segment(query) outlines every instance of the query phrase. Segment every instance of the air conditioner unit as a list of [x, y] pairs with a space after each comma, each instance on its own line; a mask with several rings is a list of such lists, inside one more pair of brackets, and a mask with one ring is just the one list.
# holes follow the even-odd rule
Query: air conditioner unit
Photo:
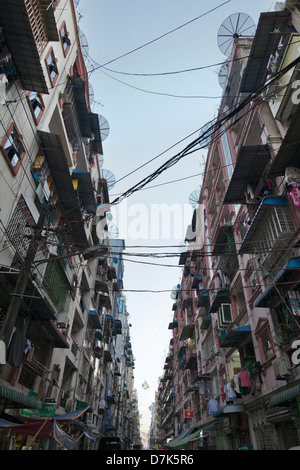
[[226, 303], [222, 304], [221, 305], [218, 311], [218, 319], [219, 327], [222, 328], [229, 326], [232, 322], [233, 321], [232, 316], [232, 311], [231, 304], [224, 304]]
[[284, 357], [280, 357], [276, 359], [275, 359], [272, 364], [275, 377], [279, 380], [281, 379], [285, 379], [291, 376], [290, 370], [290, 366], [287, 359]]
[[56, 403], [58, 398], [59, 388], [55, 386], [49, 385], [51, 386], [48, 386], [45, 398], [45, 402], [47, 402]]

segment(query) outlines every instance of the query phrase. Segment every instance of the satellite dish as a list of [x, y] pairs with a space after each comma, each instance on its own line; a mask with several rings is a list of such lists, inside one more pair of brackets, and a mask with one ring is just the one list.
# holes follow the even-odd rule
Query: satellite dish
[[228, 74], [228, 64], [226, 63], [224, 63], [220, 68], [218, 77], [219, 81], [219, 83], [222, 89], [224, 89]]
[[85, 59], [88, 57], [89, 53], [89, 48], [87, 39], [85, 35], [82, 31], [83, 30], [79, 29], [79, 37], [81, 45], [83, 55]]
[[108, 191], [114, 187], [116, 181], [115, 178], [114, 174], [111, 171], [103, 169], [102, 172], [102, 178], [106, 180], [107, 182]]
[[192, 192], [189, 197], [189, 202], [194, 209], [196, 208], [199, 200], [200, 194], [200, 190], [196, 190]]
[[199, 144], [201, 148], [208, 149], [210, 145], [213, 131], [213, 127], [212, 127], [216, 120], [213, 120], [209, 122], [202, 127], [199, 132], [199, 140], [200, 138]]
[[107, 137], [109, 135], [110, 129], [109, 125], [106, 119], [102, 115], [98, 115], [101, 138], [101, 141], [104, 141]]
[[170, 296], [172, 300], [176, 300], [177, 296], [177, 286], [174, 286], [172, 290]]
[[98, 154], [98, 159], [99, 167], [102, 168], [104, 162], [103, 157], [102, 155]]
[[114, 239], [118, 238], [119, 234], [119, 230], [117, 226], [113, 223], [109, 222], [107, 226], [108, 226], [108, 236], [110, 239]]
[[231, 15], [224, 20], [219, 29], [217, 41], [218, 41], [218, 45], [221, 51], [225, 56], [229, 57], [231, 53], [235, 40], [240, 37], [244, 38], [249, 37], [254, 37], [256, 29], [255, 23], [249, 15], [242, 13], [238, 13]]
[[89, 82], [89, 95], [90, 105], [92, 105], [94, 101], [94, 92], [93, 88]]

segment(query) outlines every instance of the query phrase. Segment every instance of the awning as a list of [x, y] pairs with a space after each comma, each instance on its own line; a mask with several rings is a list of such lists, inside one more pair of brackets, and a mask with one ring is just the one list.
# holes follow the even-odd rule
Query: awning
[[[34, 317], [41, 321], [56, 320], [55, 313], [47, 302], [46, 299], [41, 296], [38, 290], [31, 280], [28, 277], [27, 285], [23, 297], [21, 307], [22, 311], [31, 312], [34, 316]], [[8, 266], [0, 265], [0, 296], [1, 306], [4, 307], [9, 305], [10, 299], [15, 287], [18, 277], [19, 270]]]
[[222, 407], [212, 415], [214, 415], [214, 417], [229, 415], [232, 414], [241, 413], [245, 412], [245, 405], [243, 404], [234, 404], [230, 405], [226, 405]]
[[185, 369], [193, 370], [197, 370], [197, 357], [196, 353], [193, 353], [192, 355], [191, 353], [188, 359], [186, 364]]
[[269, 408], [275, 406], [293, 399], [299, 396], [300, 396], [300, 384], [299, 384], [292, 387], [277, 394], [270, 398], [268, 405]]
[[199, 307], [208, 307], [210, 303], [209, 291], [201, 291], [198, 301], [197, 305], [197, 309]]
[[70, 172], [62, 144], [60, 136], [55, 134], [41, 131], [37, 131], [41, 142], [42, 149], [48, 164], [59, 198], [64, 210], [64, 215], [69, 222], [70, 234], [74, 241], [75, 245], [78, 245], [83, 251], [85, 245], [88, 246], [88, 242], [81, 213], [77, 196], [72, 183]]
[[88, 316], [88, 328], [93, 329], [101, 329], [101, 325], [99, 316], [97, 312], [93, 310], [90, 310]]
[[265, 81], [268, 71], [268, 67], [267, 66], [271, 55], [274, 55], [277, 50], [281, 35], [288, 31], [288, 26], [291, 20], [291, 14], [286, 11], [263, 12], [260, 16], [256, 32], [249, 55], [249, 58], [243, 75], [240, 89], [240, 93], [251, 93], [258, 89]]
[[101, 332], [97, 331], [95, 333], [95, 338], [96, 336], [97, 340], [101, 342], [103, 340], [103, 336]]
[[245, 325], [245, 326], [239, 328], [235, 328], [229, 331], [224, 340], [221, 342], [220, 347], [225, 347], [236, 348], [240, 346], [249, 338], [251, 334], [251, 330], [249, 325]]
[[[280, 284], [280, 288], [284, 288], [285, 292], [293, 290], [300, 282], [299, 272], [300, 274], [300, 257], [296, 257], [291, 259], [290, 259], [274, 278], [271, 285], [269, 285], [257, 300], [254, 305], [256, 307], [268, 308], [271, 307], [274, 297], [279, 295], [277, 292], [277, 284]], [[285, 287], [284, 283], [288, 283]]]
[[278, 152], [275, 158], [273, 163], [270, 168], [268, 173], [268, 177], [273, 178], [279, 176], [284, 176], [286, 168], [290, 166], [299, 166], [300, 144], [299, 138], [300, 118], [300, 107], [298, 104], [298, 109], [297, 113], [292, 120], [290, 124], [287, 132], [282, 142]]
[[204, 318], [202, 324], [201, 322], [200, 330], [207, 330], [211, 324], [211, 315], [208, 315], [210, 316]]
[[195, 275], [193, 278], [193, 280], [191, 288], [193, 289], [197, 289], [199, 285], [202, 281], [202, 275]]
[[[6, 44], [11, 54], [12, 60], [22, 84], [24, 90], [33, 91], [40, 93], [49, 94], [48, 87], [43, 72], [41, 62], [27, 12], [24, 0], [11, 0], [8, 2], [0, 1], [0, 25], [4, 34]], [[49, 25], [50, 17], [54, 15], [51, 4], [47, 14], [48, 20], [47, 22]], [[52, 40], [59, 40], [54, 38]]]
[[75, 108], [82, 137], [91, 138], [92, 133], [89, 115], [89, 111], [87, 105], [85, 89], [85, 82], [80, 78], [75, 77], [71, 77], [67, 86], [66, 91], [71, 101], [74, 101]]
[[50, 340], [55, 348], [69, 348], [69, 343], [68, 345], [67, 337], [62, 334], [61, 330], [57, 327], [55, 322], [53, 321], [42, 321], [44, 322], [40, 322], [40, 324], [47, 332], [50, 338]]
[[194, 333], [195, 329], [195, 325], [193, 324], [189, 325], [185, 325], [182, 330], [181, 333], [180, 337], [180, 341], [183, 341], [189, 338], [193, 338]]
[[95, 290], [101, 292], [109, 293], [108, 284], [105, 282], [103, 282], [96, 280], [95, 285]]
[[213, 301], [210, 308], [209, 312], [212, 313], [217, 312], [222, 303], [226, 303], [230, 302], [230, 294], [228, 289], [222, 289], [219, 289], [213, 297]]
[[223, 204], [233, 204], [246, 203], [245, 193], [248, 185], [253, 181], [254, 184], [258, 182], [262, 175], [270, 158], [270, 153], [267, 145], [260, 145], [258, 146], [243, 146], [239, 152], [232, 176], [224, 199]]
[[173, 329], [178, 327], [178, 322], [177, 320], [172, 322], [171, 322], [168, 327], [168, 329]]
[[99, 307], [105, 306], [104, 307], [107, 309], [112, 309], [112, 307], [111, 300], [109, 295], [101, 294], [100, 292], [99, 297]]
[[251, 253], [255, 252], [255, 236], [257, 231], [260, 227], [268, 213], [275, 206], [286, 206], [287, 204], [286, 198], [283, 196], [265, 196], [261, 202], [245, 235], [237, 254]]
[[192, 440], [198, 438], [196, 437], [200, 437], [200, 433], [202, 432], [202, 429], [193, 427], [185, 433], [184, 433], [168, 443], [167, 446], [172, 448], [177, 447], [181, 447], [185, 445]]
[[96, 215], [96, 207], [95, 194], [90, 173], [85, 171], [82, 171], [74, 169], [72, 172], [72, 180], [78, 180], [78, 184], [77, 191], [81, 200], [84, 202], [86, 211], [90, 214]]
[[181, 254], [179, 258], [179, 265], [185, 265], [187, 259], [190, 255], [190, 252], [188, 251], [186, 251], [182, 253]]
[[217, 256], [228, 253], [229, 243], [228, 239], [233, 232], [232, 230], [232, 226], [230, 225], [224, 225], [218, 227], [216, 235], [213, 242], [214, 248], [213, 246], [212, 256]]
[[3, 385], [0, 385], [0, 409], [16, 409], [14, 408], [23, 409], [38, 409], [38, 401], [34, 398], [17, 391], [12, 388], [7, 387]]
[[52, 418], [23, 418], [22, 416], [22, 421], [18, 424], [14, 422], [9, 421], [0, 419], [0, 428], [8, 428], [22, 434], [33, 436], [37, 435], [37, 438], [42, 439], [54, 439], [52, 432], [53, 420], [54, 420], [59, 424], [66, 424], [71, 423], [78, 418], [87, 411], [89, 407], [83, 409], [74, 411], [70, 413], [62, 415], [56, 415]]
[[185, 309], [189, 307], [193, 306], [193, 299], [192, 297], [188, 297], [190, 298], [186, 298], [184, 301], [183, 299], [182, 308]]
[[99, 115], [94, 113], [89, 113], [89, 120], [91, 128], [91, 131], [93, 135], [93, 138], [91, 142], [93, 150], [98, 154], [103, 155], [103, 151], [101, 135], [99, 117]]

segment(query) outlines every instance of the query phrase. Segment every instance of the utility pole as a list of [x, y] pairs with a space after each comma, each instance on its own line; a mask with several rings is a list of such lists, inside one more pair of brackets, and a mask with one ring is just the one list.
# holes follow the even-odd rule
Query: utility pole
[[23, 266], [21, 267], [15, 288], [11, 298], [10, 302], [0, 334], [0, 340], [3, 340], [7, 347], [14, 326], [19, 312], [22, 300], [22, 297], [25, 291], [32, 266], [37, 251], [36, 244], [39, 240], [40, 234], [44, 226], [44, 222], [47, 214], [47, 208], [43, 206], [37, 223], [34, 229], [34, 234], [31, 240], [25, 257]]

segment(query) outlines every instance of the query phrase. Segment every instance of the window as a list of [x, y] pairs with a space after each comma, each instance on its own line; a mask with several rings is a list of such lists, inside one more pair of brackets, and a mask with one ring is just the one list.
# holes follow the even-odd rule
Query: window
[[71, 43], [71, 42], [68, 36], [69, 36], [69, 34], [66, 28], [66, 26], [65, 21], [60, 29], [60, 36], [63, 49], [64, 52], [64, 56], [66, 56], [69, 50]]
[[262, 318], [263, 319], [259, 319], [255, 332], [255, 336], [256, 336], [260, 353], [261, 361], [262, 363], [267, 361], [271, 359], [274, 355], [273, 341], [272, 338], [268, 321]]
[[231, 324], [233, 320], [232, 315], [232, 313], [231, 304], [221, 304], [221, 305], [218, 312], [218, 317], [219, 327], [222, 328], [227, 326]]
[[54, 86], [57, 80], [58, 76], [58, 70], [56, 65], [57, 59], [56, 60], [52, 47], [45, 59], [49, 75], [49, 76], [52, 86]]
[[10, 169], [14, 176], [17, 174], [22, 161], [25, 155], [25, 151], [22, 142], [22, 138], [18, 132], [14, 124], [11, 125], [0, 145], [0, 148], [10, 168]]
[[36, 124], [40, 122], [42, 116], [45, 108], [44, 103], [42, 97], [42, 95], [36, 92], [29, 92], [27, 96], [27, 98], [30, 108], [31, 111]]

